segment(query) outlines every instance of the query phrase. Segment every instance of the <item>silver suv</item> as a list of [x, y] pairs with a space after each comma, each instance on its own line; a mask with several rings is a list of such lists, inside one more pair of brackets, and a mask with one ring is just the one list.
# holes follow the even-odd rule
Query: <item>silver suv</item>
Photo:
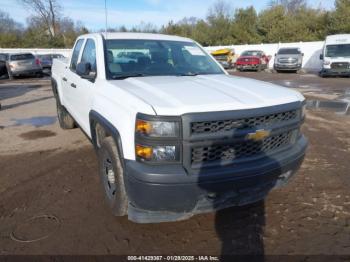
[[282, 71], [296, 71], [300, 70], [302, 66], [302, 62], [304, 54], [301, 52], [300, 48], [281, 48], [275, 56], [274, 67], [274, 68], [277, 72]]
[[19, 53], [15, 54], [10, 54], [8, 58], [9, 75], [14, 76], [27, 75], [31, 75], [42, 76], [43, 72], [42, 73], [42, 68], [40, 62], [40, 60], [36, 58], [33, 54], [29, 53]]

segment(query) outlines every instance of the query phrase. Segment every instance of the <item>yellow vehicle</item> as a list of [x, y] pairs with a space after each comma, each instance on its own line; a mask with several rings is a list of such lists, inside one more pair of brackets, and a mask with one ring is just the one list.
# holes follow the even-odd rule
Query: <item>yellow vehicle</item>
[[227, 49], [221, 49], [211, 52], [211, 56], [212, 54], [216, 60], [226, 69], [230, 69], [234, 67], [235, 61], [238, 58], [235, 56], [235, 52], [234, 49], [230, 49], [226, 48]]

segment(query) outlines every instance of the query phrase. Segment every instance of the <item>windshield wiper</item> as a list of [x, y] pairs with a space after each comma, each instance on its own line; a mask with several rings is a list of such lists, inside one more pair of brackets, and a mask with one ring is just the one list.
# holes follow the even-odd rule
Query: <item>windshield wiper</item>
[[176, 75], [178, 76], [197, 76], [198, 74], [199, 73], [194, 73], [191, 72], [187, 73], [182, 73]]
[[133, 74], [117, 75], [112, 75], [112, 79], [117, 80], [122, 80], [132, 77], [143, 77], [148, 75], [141, 73], [135, 73]]

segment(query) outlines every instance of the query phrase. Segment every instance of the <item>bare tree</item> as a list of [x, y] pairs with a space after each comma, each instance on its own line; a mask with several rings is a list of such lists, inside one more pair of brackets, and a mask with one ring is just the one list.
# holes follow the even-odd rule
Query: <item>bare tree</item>
[[270, 5], [273, 6], [280, 5], [284, 7], [288, 12], [292, 13], [296, 13], [298, 10], [307, 6], [307, 1], [305, 0], [272, 0], [271, 2], [270, 0]]
[[17, 0], [19, 1], [34, 11], [36, 16], [40, 17], [40, 18], [43, 22], [47, 28], [49, 35], [53, 38], [56, 36], [59, 29], [58, 22], [62, 7], [60, 5], [57, 0]]
[[224, 0], [217, 0], [209, 9], [208, 14], [208, 18], [222, 18], [229, 19], [231, 15], [233, 12], [232, 7], [230, 3]]

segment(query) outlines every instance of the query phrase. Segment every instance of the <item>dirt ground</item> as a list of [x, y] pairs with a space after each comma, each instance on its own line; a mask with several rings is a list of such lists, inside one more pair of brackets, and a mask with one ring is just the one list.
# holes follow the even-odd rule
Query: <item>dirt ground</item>
[[[325, 254], [350, 255], [350, 119], [344, 110], [350, 94], [350, 78], [336, 78], [322, 79], [314, 75], [247, 73], [234, 74], [260, 79], [300, 90], [310, 101], [307, 117], [303, 130], [310, 141], [306, 159], [300, 171], [287, 187], [272, 191], [265, 201], [245, 207], [231, 208], [212, 214], [198, 215], [184, 222], [141, 225], [130, 222], [125, 218], [113, 217], [104, 202], [103, 192], [97, 173], [97, 160], [91, 144], [79, 129], [64, 131], [59, 128], [56, 117], [55, 105], [49, 79], [21, 79], [13, 81], [0, 80], [0, 99], [2, 106], [0, 113], [0, 255], [19, 254], [81, 254], [166, 255], [207, 254], [219, 256], [223, 254], [267, 254], [276, 255], [297, 254], [308, 255]], [[317, 102], [329, 100], [332, 104], [323, 108]]]

